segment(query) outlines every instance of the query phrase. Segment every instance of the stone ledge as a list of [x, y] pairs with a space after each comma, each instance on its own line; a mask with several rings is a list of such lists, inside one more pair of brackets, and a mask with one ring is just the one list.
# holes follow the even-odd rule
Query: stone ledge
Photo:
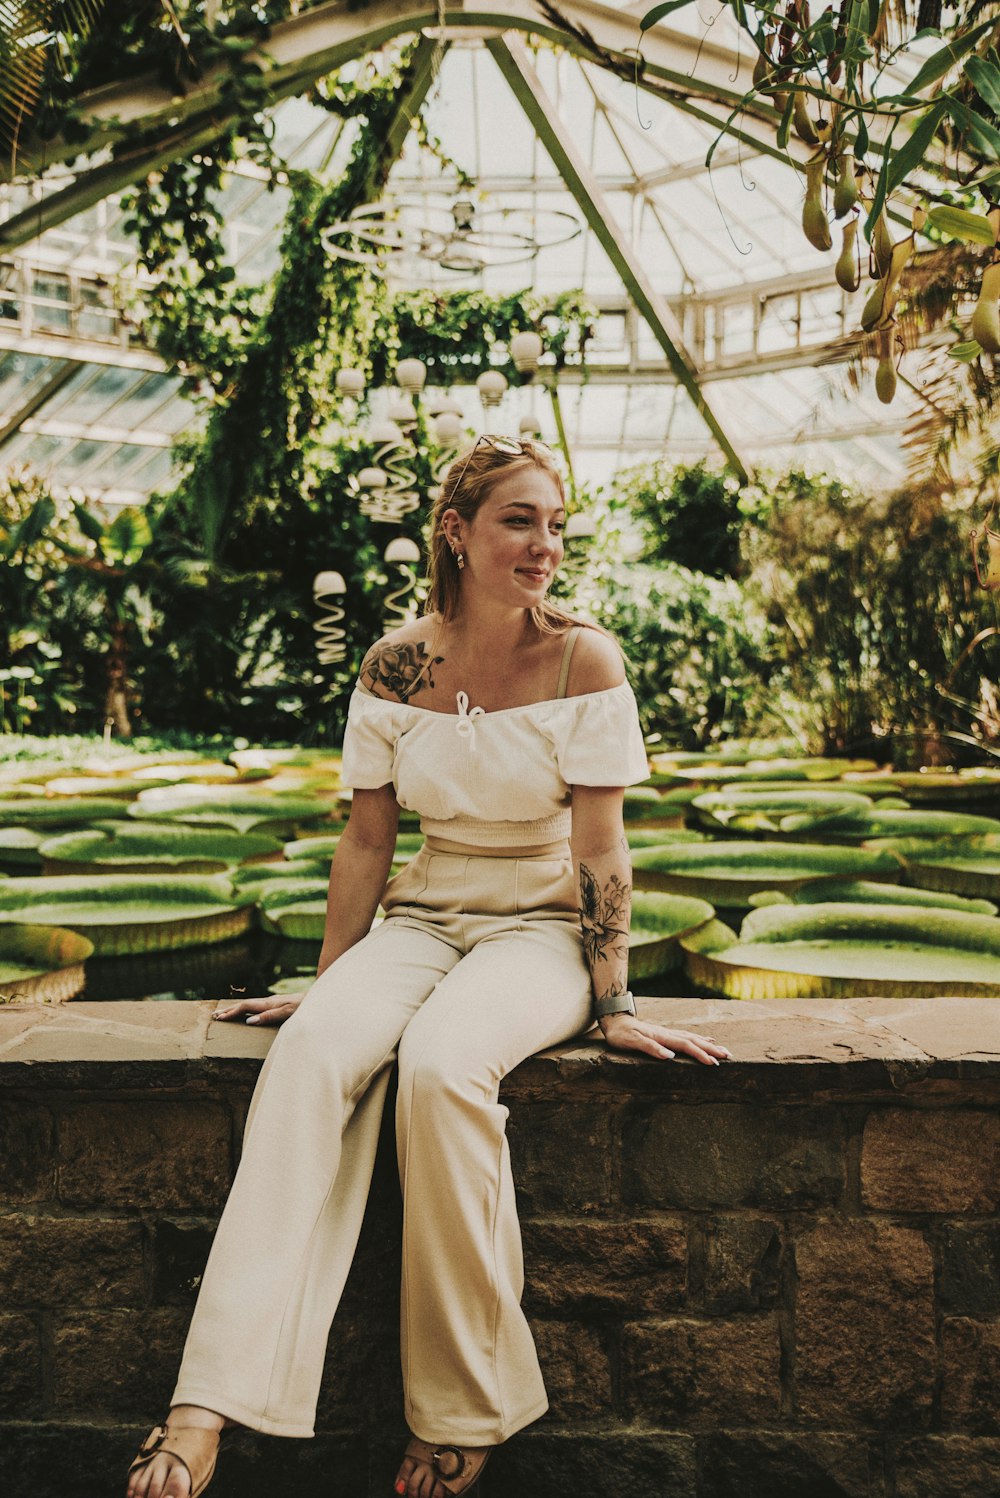
[[[712, 1097], [852, 1091], [900, 1089], [958, 1081], [991, 1095], [1000, 1079], [1000, 1000], [962, 998], [817, 1000], [742, 1003], [720, 1000], [641, 998], [640, 1013], [667, 1025], [710, 1033], [733, 1052], [733, 1060], [708, 1076], [704, 1067], [685, 1061], [667, 1066], [652, 1059], [613, 1054], [588, 1037], [540, 1053], [518, 1068], [504, 1089], [527, 1096], [551, 1090], [554, 1072], [577, 1092], [687, 1094], [710, 1087]], [[277, 1032], [211, 1020], [215, 1005], [208, 1001], [83, 1002], [54, 1006], [9, 1006], [0, 1011], [0, 1088], [30, 1085], [67, 1086], [86, 1080], [89, 1087], [172, 1086], [252, 1080]]]

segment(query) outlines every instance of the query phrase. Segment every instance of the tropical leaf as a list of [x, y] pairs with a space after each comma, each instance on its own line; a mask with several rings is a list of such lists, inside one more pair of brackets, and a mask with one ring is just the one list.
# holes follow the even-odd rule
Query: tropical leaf
[[753, 911], [744, 921], [739, 936], [720, 922], [713, 922], [683, 940], [687, 973], [702, 991], [737, 999], [772, 999], [793, 997], [844, 998], [862, 995], [902, 997], [959, 996], [1000, 996], [1000, 919], [925, 907], [833, 903], [821, 906], [771, 906]]
[[752, 908], [761, 908], [766, 904], [792, 903], [797, 905], [839, 903], [879, 904], [940, 907], [980, 915], [996, 915], [998, 907], [993, 902], [983, 899], [968, 899], [951, 893], [861, 880], [834, 880], [807, 882], [789, 895], [768, 891], [750, 898]]
[[651, 892], [635, 892], [632, 899], [629, 951], [629, 975], [635, 981], [650, 978], [675, 969], [681, 964], [680, 938], [692, 932], [713, 918], [714, 910], [708, 902], [696, 898]]
[[67, 926], [92, 940], [97, 957], [198, 945], [225, 940], [249, 928], [253, 919], [253, 901], [223, 878], [164, 875], [154, 878], [125, 875], [93, 875], [83, 885], [64, 877], [24, 877], [0, 881], [0, 923], [38, 923]]
[[51, 798], [40, 796], [10, 797], [0, 800], [0, 827], [29, 823], [65, 827], [85, 825], [99, 819], [125, 818], [130, 808], [123, 802], [112, 798], [88, 797], [67, 797]]
[[1000, 835], [988, 834], [951, 838], [898, 838], [882, 839], [868, 846], [889, 852], [901, 859], [904, 865], [904, 880], [907, 884], [969, 896], [991, 899], [1000, 898]]
[[763, 789], [711, 792], [698, 796], [692, 804], [700, 819], [708, 825], [748, 833], [763, 831], [798, 832], [830, 827], [856, 819], [872, 808], [872, 800], [866, 796], [850, 791], [773, 790]]
[[72, 865], [72, 871], [139, 872], [160, 867], [182, 872], [220, 872], [231, 864], [239, 864], [248, 859], [277, 858], [281, 851], [281, 842], [258, 833], [238, 833], [224, 827], [195, 828], [181, 824], [143, 823], [125, 820], [111, 823], [97, 823], [93, 827], [46, 840], [39, 849], [50, 873], [71, 872], [59, 865]]
[[858, 877], [895, 882], [901, 877], [901, 864], [892, 852], [802, 843], [707, 841], [701, 844], [683, 844], [635, 850], [631, 856], [636, 888], [658, 890], [703, 898], [717, 908], [738, 909], [747, 907], [751, 895], [769, 889], [791, 891], [809, 880], [825, 877]]
[[55, 1003], [71, 998], [83, 988], [85, 980], [83, 963], [94, 951], [93, 943], [77, 932], [55, 926], [35, 924], [0, 924], [0, 1003]]

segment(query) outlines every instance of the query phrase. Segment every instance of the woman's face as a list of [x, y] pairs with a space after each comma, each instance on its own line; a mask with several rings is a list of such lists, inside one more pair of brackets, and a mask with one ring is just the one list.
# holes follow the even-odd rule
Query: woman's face
[[463, 590], [470, 587], [499, 604], [528, 610], [542, 602], [563, 556], [564, 503], [554, 478], [539, 468], [526, 468], [497, 482], [470, 522], [462, 521], [455, 511], [447, 512], [442, 521], [452, 520], [446, 528], [449, 539], [465, 555], [465, 567], [461, 573]]

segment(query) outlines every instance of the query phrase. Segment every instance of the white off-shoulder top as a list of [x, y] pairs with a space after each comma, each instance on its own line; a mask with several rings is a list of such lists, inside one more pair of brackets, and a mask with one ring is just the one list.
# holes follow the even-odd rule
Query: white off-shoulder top
[[464, 691], [457, 694], [458, 714], [446, 714], [384, 699], [357, 688], [352, 695], [343, 749], [342, 784], [357, 789], [374, 789], [392, 782], [400, 805], [420, 815], [422, 832], [466, 844], [493, 848], [537, 845], [570, 836], [571, 786], [627, 786], [646, 780], [649, 770], [634, 695], [627, 681], [613, 688], [584, 695], [557, 698], [492, 712], [470, 705]]

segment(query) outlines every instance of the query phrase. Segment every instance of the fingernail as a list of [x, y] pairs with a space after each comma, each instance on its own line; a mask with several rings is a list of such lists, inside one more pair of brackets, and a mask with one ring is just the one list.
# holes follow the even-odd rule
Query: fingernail
[[402, 1480], [398, 1480], [395, 1485], [395, 1492], [401, 1495], [405, 1494], [406, 1489], [405, 1484]]
[[260, 1019], [260, 1015], [250, 1015], [246, 1017], [246, 1024], [253, 1024], [258, 1023]]

